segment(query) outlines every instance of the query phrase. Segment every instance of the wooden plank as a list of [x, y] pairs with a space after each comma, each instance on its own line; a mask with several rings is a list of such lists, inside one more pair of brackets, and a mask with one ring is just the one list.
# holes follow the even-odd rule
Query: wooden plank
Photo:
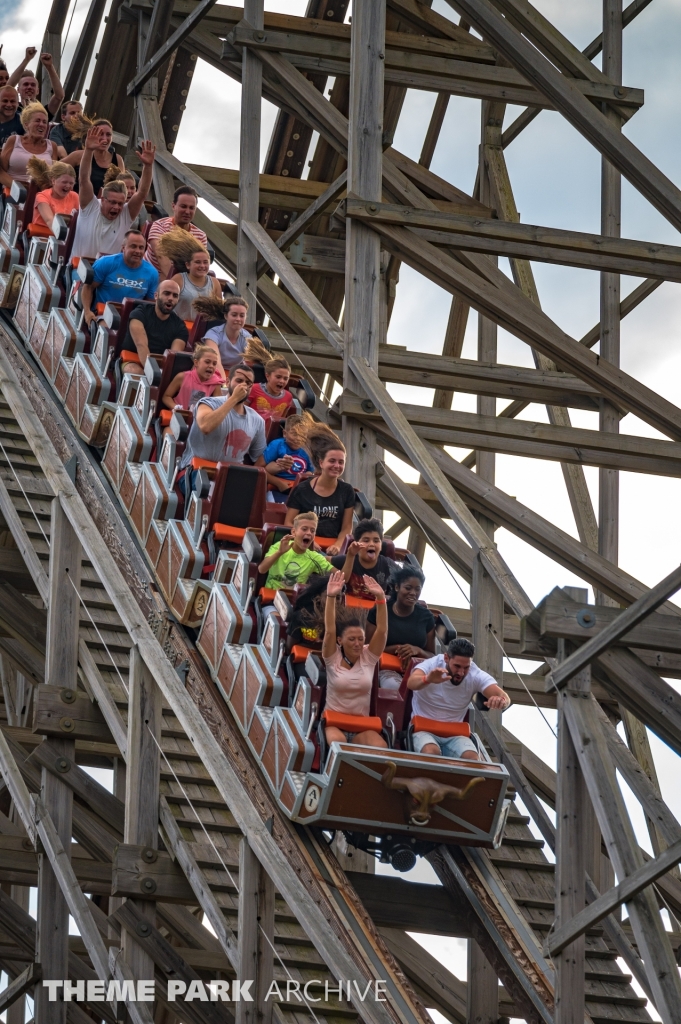
[[165, 140], [158, 101], [155, 96], [142, 94], [137, 99], [137, 107], [144, 137], [153, 143], [156, 148], [156, 157], [153, 167], [153, 178], [154, 192], [157, 203], [170, 215], [172, 210], [174, 187], [172, 176], [159, 158], [159, 154], [166, 152]]
[[[592, 697], [585, 700], [580, 692], [568, 690], [563, 704], [564, 712], [610, 858], [617, 874], [623, 881], [641, 866], [642, 861], [622, 795], [615, 777], [615, 771], [595, 712], [591, 710]], [[648, 889], [633, 897], [628, 905], [629, 915], [640, 954], [645, 966], [649, 984], [654, 995], [655, 1005], [663, 1019], [673, 1020], [681, 1003], [681, 981], [653, 892]]]
[[552, 933], [548, 942], [548, 952], [552, 956], [558, 953], [577, 937], [600, 921], [623, 903], [627, 903], [635, 896], [649, 886], [681, 861], [681, 841], [680, 839], [657, 857], [646, 862], [619, 884], [601, 896]]
[[164, 840], [184, 873], [194, 893], [196, 900], [203, 910], [223, 950], [238, 976], [240, 968], [239, 953], [236, 937], [226, 921], [223, 913], [212, 891], [204, 873], [199, 867], [195, 855], [195, 844], [188, 843], [183, 837], [167, 802], [166, 798], [162, 796], [160, 800], [160, 822], [163, 828]]
[[31, 758], [32, 762], [45, 768], [62, 781], [89, 807], [92, 812], [102, 818], [109, 826], [123, 834], [124, 826], [124, 804], [100, 784], [90, 775], [72, 761], [65, 761], [50, 743], [42, 743], [34, 748]]
[[177, 48], [181, 45], [204, 16], [215, 4], [217, 0], [202, 0], [183, 23], [140, 69], [132, 81], [128, 84], [127, 91], [128, 96], [138, 95], [144, 85], [173, 52]]
[[505, 286], [498, 287], [423, 239], [419, 239], [411, 230], [375, 222], [374, 227], [380, 234], [387, 249], [446, 290], [463, 295], [474, 308], [555, 361], [559, 367], [570, 371], [595, 387], [613, 403], [634, 411], [652, 425], [674, 439], [681, 438], [681, 413], [670, 403], [661, 405], [661, 398], [619, 369], [599, 358], [565, 334], [529, 300]]
[[97, 705], [93, 704], [86, 694], [68, 687], [58, 686], [50, 686], [46, 684], [36, 688], [33, 703], [32, 731], [41, 735], [66, 739], [66, 738], [111, 743], [112, 739], [108, 726]]
[[[150, 977], [154, 978], [154, 966], [158, 967], [164, 976], [184, 982], [187, 987], [195, 980], [202, 986], [200, 975], [188, 965], [178, 952], [147, 919], [140, 911], [135, 901], [128, 900], [112, 914], [113, 920], [124, 927], [124, 933], [132, 933], [136, 934], [148, 960], [152, 965]], [[204, 1001], [182, 1000], [182, 1018], [190, 1024], [225, 1024], [225, 1008], [216, 1002]]]
[[413, 228], [416, 234], [437, 244], [485, 253], [629, 274], [681, 280], [681, 247], [565, 230], [503, 220], [489, 220], [456, 214], [348, 197], [340, 202], [337, 215], [351, 217], [370, 224], [376, 221]]
[[620, 132], [607, 119], [601, 112], [574, 87], [570, 79], [561, 74], [513, 25], [482, 0], [456, 0], [456, 7], [524, 76], [549, 97], [566, 119], [582, 134], [677, 228], [681, 225], [681, 193], [671, 181]]
[[[143, 660], [138, 648], [132, 648], [130, 659], [128, 701], [128, 728], [126, 774], [125, 824], [124, 839], [126, 844], [148, 848], [152, 851], [158, 850], [158, 835], [160, 780], [160, 746], [162, 719], [161, 691]], [[133, 975], [138, 978], [152, 978], [154, 967], [152, 959], [139, 940], [138, 932], [125, 928], [122, 934], [122, 949]], [[154, 903], [142, 899], [134, 901], [135, 909], [151, 928], [155, 925], [156, 917]]]
[[[347, 178], [347, 170], [344, 170], [303, 212], [300, 216], [296, 217], [276, 241], [277, 247], [283, 252], [310, 227], [311, 227], [316, 219], [324, 213], [345, 189]], [[258, 278], [262, 275], [267, 264], [262, 258], [258, 263], [257, 268]]]
[[0, 511], [12, 534], [23, 559], [29, 571], [35, 582], [41, 597], [46, 604], [49, 599], [49, 587], [47, 575], [35, 549], [28, 536], [24, 524], [15, 507], [4, 481], [0, 477]]
[[85, 643], [82, 639], [79, 643], [79, 663], [85, 679], [92, 692], [113, 739], [121, 754], [124, 761], [127, 757], [127, 728], [112, 696], [110, 691], [100, 673], [94, 657]]
[[[508, 420], [494, 415], [453, 411], [434, 410], [427, 406], [400, 403], [400, 408], [421, 438], [442, 445], [450, 445], [463, 448], [473, 447], [488, 452], [503, 452], [545, 459], [551, 459], [578, 464], [604, 465], [629, 471], [672, 476], [681, 476], [681, 444], [672, 442], [527, 421]], [[367, 409], [356, 395], [343, 392], [331, 411], [359, 420], [368, 428], [382, 419], [376, 409]]]
[[620, 612], [612, 622], [575, 651], [551, 673], [547, 680], [547, 684], [559, 689], [566, 685], [569, 679], [632, 630], [658, 608], [681, 587], [681, 567], [677, 567], [645, 595], [640, 598], [625, 610]]
[[[439, 89], [450, 94], [551, 108], [552, 102], [530, 84], [515, 69], [456, 59], [456, 45], [432, 39], [427, 54], [400, 48], [406, 33], [391, 33], [385, 52], [386, 80], [412, 87], [435, 91]], [[294, 66], [310, 71], [317, 70], [336, 75], [348, 75], [350, 70], [350, 43], [346, 40], [325, 38], [302, 31], [279, 31], [271, 29], [264, 33], [259, 33], [241, 22], [229, 33], [228, 42], [239, 48], [272, 51], [285, 54]], [[594, 82], [579, 78], [574, 80], [575, 88], [591, 99], [605, 102], [616, 100], [620, 106], [640, 107], [643, 103], [643, 91], [638, 89], [624, 89], [621, 98], [616, 91], [616, 87], [608, 83]]]
[[[383, 116], [386, 18], [385, 5], [367, 0], [354, 0], [350, 69], [350, 89], [348, 127], [348, 161], [347, 192], [366, 196], [370, 202], [381, 198], [383, 161]], [[347, 357], [350, 353], [360, 356], [377, 370], [380, 335], [380, 239], [371, 229], [351, 219], [346, 228], [345, 306], [344, 314], [345, 346], [342, 381], [346, 390], [361, 392], [361, 378], [357, 378]], [[376, 448], [374, 432], [344, 417], [343, 433], [346, 450], [346, 472], [373, 505], [375, 497], [375, 476]]]
[[254, 983], [254, 998], [252, 1002], [240, 1001], [236, 1008], [236, 1024], [249, 1024], [266, 1015], [271, 1019], [271, 1008], [268, 1014], [265, 996], [272, 978], [273, 962], [271, 943], [274, 935], [274, 893], [271, 881], [267, 879], [265, 870], [250, 847], [246, 838], [241, 838], [239, 850], [238, 951], [241, 977], [252, 979]]
[[[589, 642], [617, 623], [622, 612], [619, 608], [576, 602], [560, 588], [555, 588], [537, 607], [538, 635], [547, 638], [561, 637], [577, 643]], [[616, 640], [616, 645], [674, 652], [681, 647], [678, 616], [674, 614], [651, 613], [645, 621]], [[535, 621], [533, 615], [527, 621], [529, 637], [533, 627], [529, 624]], [[666, 605], [664, 611], [670, 611], [676, 606]], [[577, 617], [583, 610], [584, 616]]]
[[[250, 49], [246, 49], [242, 55], [242, 86], [241, 95], [239, 205], [237, 270], [237, 287], [248, 303], [252, 320], [256, 321], [257, 275], [258, 252], [252, 241], [243, 231], [243, 221], [258, 221], [262, 82], [262, 64]], [[264, 19], [264, 9], [263, 0], [244, 0], [244, 19], [258, 35], [263, 35]]]
[[122, 843], [116, 847], [112, 869], [111, 895], [116, 896], [125, 896], [148, 901], [162, 901], [170, 903], [193, 904], [195, 899], [192, 889], [179, 866], [174, 863], [169, 854], [143, 846]]
[[15, 978], [9, 982], [7, 986], [0, 994], [0, 1013], [2, 1013], [12, 1006], [26, 993], [31, 992], [35, 985], [42, 980], [42, 972], [40, 963], [35, 962], [30, 964]]

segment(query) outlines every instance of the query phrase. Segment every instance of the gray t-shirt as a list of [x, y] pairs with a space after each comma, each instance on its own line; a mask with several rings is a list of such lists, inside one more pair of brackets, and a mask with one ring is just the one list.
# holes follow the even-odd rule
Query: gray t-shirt
[[[195, 418], [190, 430], [186, 447], [181, 463], [181, 468], [185, 468], [191, 462], [192, 456], [216, 462], [243, 462], [247, 453], [254, 463], [264, 452], [266, 445], [265, 422], [259, 414], [246, 405], [241, 415], [234, 410], [230, 411], [218, 427], [208, 434], [203, 433], [199, 428]], [[212, 409], [218, 409], [227, 401], [229, 396], [219, 396], [202, 399], [198, 404], [194, 413], [195, 417], [199, 407], [205, 405]]]

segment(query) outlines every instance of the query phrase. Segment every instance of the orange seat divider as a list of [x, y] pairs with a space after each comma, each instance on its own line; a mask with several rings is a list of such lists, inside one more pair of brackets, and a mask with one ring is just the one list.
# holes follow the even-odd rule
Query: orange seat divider
[[184, 320], [186, 321], [183, 321], [188, 330], [191, 331], [194, 321], [188, 320]]
[[369, 609], [373, 608], [376, 603], [372, 600], [367, 600], [350, 595], [346, 595], [345, 602], [346, 607]]
[[413, 715], [412, 722], [415, 732], [427, 732], [437, 736], [444, 737], [462, 736], [471, 737], [470, 725], [466, 722], [447, 722], [429, 719], [418, 715]]
[[320, 548], [325, 549], [329, 547], [338, 543], [338, 538], [330, 538], [315, 536], [315, 542]]
[[172, 416], [172, 411], [168, 409], [162, 409], [159, 414], [159, 418], [160, 422], [163, 427], [168, 427], [170, 424]]
[[375, 731], [380, 733], [383, 727], [380, 717], [376, 716], [355, 716], [330, 710], [324, 710], [322, 717], [327, 726], [337, 728], [344, 732], [355, 733], [366, 731]]
[[259, 595], [261, 599], [262, 604], [273, 604], [275, 596], [277, 592], [275, 589], [269, 588], [262, 586], [259, 592]]
[[296, 664], [302, 663], [306, 661], [308, 654], [313, 653], [312, 649], [301, 645], [293, 645], [291, 653], [293, 658], [293, 662]]
[[120, 356], [122, 362], [135, 362], [141, 365], [141, 361], [137, 352], [128, 350], [122, 350]]
[[398, 656], [391, 654], [383, 653], [380, 658], [379, 665], [379, 669], [394, 670], [402, 672], [402, 661]]
[[52, 237], [52, 231], [47, 227], [43, 225], [39, 225], [35, 223], [31, 223], [27, 228], [27, 232], [30, 238], [37, 237]]
[[240, 528], [219, 523], [215, 523], [213, 529], [216, 540], [237, 544], [241, 544], [246, 532], [246, 528]]
[[209, 460], [203, 459], [197, 457], [193, 457], [191, 461], [191, 466], [192, 470], [198, 470], [203, 468], [216, 470], [217, 466], [217, 463]]

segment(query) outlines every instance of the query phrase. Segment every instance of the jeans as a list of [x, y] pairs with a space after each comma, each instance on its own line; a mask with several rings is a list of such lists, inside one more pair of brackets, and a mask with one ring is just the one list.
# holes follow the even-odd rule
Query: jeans
[[414, 732], [413, 737], [413, 744], [415, 752], [420, 753], [427, 744], [435, 744], [439, 747], [441, 756], [457, 759], [462, 757], [465, 751], [471, 750], [478, 754], [476, 745], [471, 738], [464, 736], [438, 737], [426, 732]]

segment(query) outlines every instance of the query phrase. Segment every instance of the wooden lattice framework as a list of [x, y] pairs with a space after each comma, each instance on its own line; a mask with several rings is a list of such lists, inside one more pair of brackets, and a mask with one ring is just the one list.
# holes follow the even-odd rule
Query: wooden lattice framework
[[[510, 1016], [556, 1024], [651, 1019], [615, 960], [620, 957], [666, 1023], [681, 1021], [681, 984], [676, 958], [681, 940], [681, 828], [661, 798], [645, 727], [681, 754], [680, 698], [662, 677], [681, 675], [679, 608], [667, 602], [681, 584], [678, 570], [651, 591], [618, 567], [618, 472], [624, 470], [677, 476], [681, 470], [681, 411], [619, 369], [619, 322], [663, 281], [681, 278], [681, 249], [619, 238], [621, 174], [673, 224], [681, 227], [681, 193], [620, 131], [644, 97], [621, 83], [622, 30], [651, 0], [603, 0], [603, 33], [581, 53], [526, 0], [449, 0], [457, 23], [416, 0], [355, 0], [349, 27], [346, 0], [310, 0], [306, 18], [264, 13], [262, 0], [235, 9], [207, 0], [113, 0], [86, 102], [134, 144], [139, 134], [155, 141], [155, 200], [168, 209], [176, 182], [189, 184], [230, 222], [226, 227], [197, 214], [221, 263], [256, 308], [286, 333], [268, 329], [271, 343], [313, 374], [321, 391], [314, 411], [341, 429], [348, 451], [348, 476], [378, 507], [396, 511], [416, 553], [430, 543], [472, 586], [472, 611], [448, 609], [458, 630], [476, 641], [478, 663], [501, 679], [503, 649], [540, 663], [533, 676], [503, 678], [514, 699], [559, 708], [558, 769], [555, 773], [509, 734], [495, 714], [477, 715], [476, 726], [495, 757], [503, 762], [542, 839], [533, 838], [526, 818], [514, 811], [499, 852], [440, 848], [430, 856], [444, 890], [345, 870], [353, 860], [287, 823], [273, 804], [198, 658], [144, 582], [149, 576], [109, 494], [25, 358], [4, 333], [0, 347], [0, 502], [7, 542], [0, 560], [0, 657], [4, 702], [0, 755], [4, 800], [0, 823], [0, 964], [12, 981], [0, 998], [10, 1024], [24, 1024], [24, 994], [35, 991], [35, 1024], [86, 1023], [82, 1003], [48, 1002], [39, 978], [158, 979], [155, 1018], [209, 1024], [222, 1020], [357, 1019], [373, 1024], [425, 1021], [424, 1005], [437, 1007], [450, 1020], [492, 1024]], [[602, 153], [602, 235], [520, 225], [503, 151], [544, 107], [557, 110]], [[243, 84], [239, 170], [183, 165], [172, 153], [198, 57]], [[441, 357], [387, 347], [386, 334], [403, 261], [453, 295]], [[560, 461], [580, 540], [571, 537], [494, 486], [496, 451]], [[530, 262], [537, 259], [601, 272], [601, 321], [580, 341], [567, 336], [541, 309]], [[479, 173], [472, 197], [428, 170], [451, 94], [482, 99]], [[502, 525], [580, 576], [597, 594], [595, 606], [579, 588], [554, 591], [535, 609], [497, 550], [493, 532]], [[386, 979], [388, 1002], [339, 999], [304, 1005], [263, 1001], [268, 982], [289, 978]], [[236, 976], [256, 978], [255, 1003], [171, 1005], [165, 997], [167, 982]], [[418, 164], [390, 145], [408, 87], [436, 92], [437, 99]], [[463, 986], [405, 932], [436, 932], [469, 938], [469, 986]], [[93, 0], [67, 78], [67, 95], [83, 89], [106, 5]], [[536, 369], [497, 365], [496, 334], [500, 324], [532, 347]], [[616, 768], [645, 810], [655, 858], [640, 851], [615, 772]], [[433, 408], [395, 403], [386, 381], [435, 387]], [[260, 176], [260, 109], [263, 96], [280, 109]], [[631, 410], [670, 440], [619, 436], [619, 418]], [[379, 460], [384, 448], [420, 472], [420, 485], [406, 485]], [[478, 362], [460, 358], [470, 308], [479, 312]], [[114, 765], [115, 793], [109, 795], [82, 770], [81, 765]], [[46, 40], [57, 53], [68, 6], [54, 0]], [[572, 428], [569, 408], [599, 410], [600, 431]], [[476, 415], [450, 411], [456, 389], [478, 395]], [[600, 467], [599, 509], [593, 510], [582, 465]], [[546, 403], [549, 425], [516, 420], [528, 403]], [[121, 1007], [88, 1001], [94, 1019], [121, 1020]], [[128, 1002], [134, 1024], [152, 1024], [153, 1006]], [[619, 298], [622, 272], [646, 278], [625, 300]], [[27, 913], [28, 886], [38, 883], [37, 927]], [[525, 112], [504, 128], [508, 102], [526, 104]], [[472, 449], [461, 463], [446, 453], [445, 444]], [[510, 258], [513, 282], [496, 267], [498, 255]], [[331, 409], [327, 400], [336, 379], [344, 392]], [[69, 912], [81, 931], [77, 941], [68, 938]], [[540, 851], [544, 843], [555, 853], [555, 870]], [[498, 416], [495, 398], [512, 400]], [[188, 811], [203, 808], [200, 828]], [[556, 806], [556, 828], [544, 808]]]

